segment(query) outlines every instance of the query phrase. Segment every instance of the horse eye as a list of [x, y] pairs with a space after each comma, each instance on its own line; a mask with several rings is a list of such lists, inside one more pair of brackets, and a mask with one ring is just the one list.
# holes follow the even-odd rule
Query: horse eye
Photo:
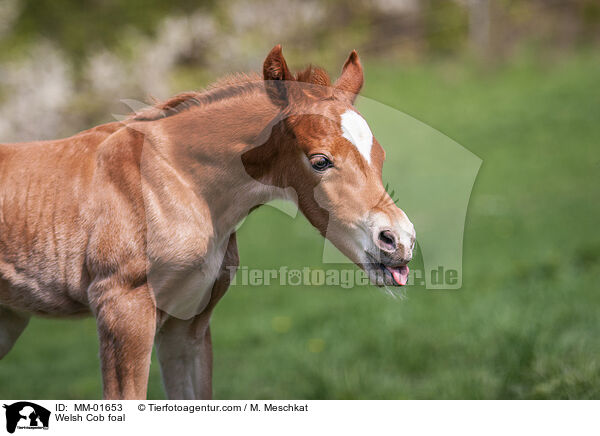
[[325, 170], [333, 165], [329, 158], [324, 155], [318, 154], [319, 155], [314, 155], [310, 157], [311, 165], [316, 171], [320, 171], [320, 172]]

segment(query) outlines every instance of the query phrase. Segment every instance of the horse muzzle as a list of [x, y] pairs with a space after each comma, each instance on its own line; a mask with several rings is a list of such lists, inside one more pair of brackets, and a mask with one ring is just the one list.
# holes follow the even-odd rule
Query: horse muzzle
[[366, 251], [368, 262], [367, 272], [375, 276], [371, 281], [375, 284], [381, 286], [385, 285], [400, 286], [406, 285], [408, 281], [409, 269], [407, 265], [412, 259], [416, 238], [415, 228], [407, 218], [395, 226], [388, 225], [376, 227], [373, 232], [372, 241], [374, 249], [371, 251]]

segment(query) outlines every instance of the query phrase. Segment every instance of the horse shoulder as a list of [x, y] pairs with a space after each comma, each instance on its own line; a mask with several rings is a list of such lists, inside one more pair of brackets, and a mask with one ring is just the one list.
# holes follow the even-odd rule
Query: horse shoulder
[[140, 258], [135, 262], [141, 266], [141, 260], [184, 267], [201, 264], [211, 250], [212, 224], [208, 207], [186, 184], [177, 173], [157, 151], [156, 142], [162, 140], [149, 123], [132, 126], [113, 133], [98, 149], [92, 210], [95, 223], [89, 251], [96, 263], [105, 271], [111, 261], [113, 270], [118, 263], [131, 262], [131, 258]]

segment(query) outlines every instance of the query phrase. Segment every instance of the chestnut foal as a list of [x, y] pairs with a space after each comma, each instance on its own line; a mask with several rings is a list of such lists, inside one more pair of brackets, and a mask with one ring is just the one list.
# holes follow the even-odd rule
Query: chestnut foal
[[289, 71], [279, 45], [266, 57], [262, 75], [244, 75], [226, 79], [204, 92], [183, 94], [141, 112], [120, 123], [106, 124], [62, 140], [0, 145], [0, 358], [7, 354], [32, 316], [72, 316], [91, 312], [96, 318], [99, 337], [104, 399], [145, 399], [152, 348], [156, 344], [167, 396], [173, 399], [211, 398], [212, 351], [209, 322], [212, 310], [229, 287], [231, 267], [238, 265], [235, 227], [254, 208], [274, 198], [292, 199], [311, 223], [357, 265], [368, 272], [374, 285], [405, 285], [415, 240], [414, 226], [385, 192], [381, 179], [384, 151], [353, 104], [363, 84], [363, 70], [354, 50], [345, 63], [340, 78], [332, 85], [323, 69], [309, 68], [294, 75]]

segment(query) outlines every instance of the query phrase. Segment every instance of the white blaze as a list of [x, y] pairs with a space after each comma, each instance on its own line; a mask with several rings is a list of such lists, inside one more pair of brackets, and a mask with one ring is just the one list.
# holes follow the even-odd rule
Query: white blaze
[[371, 162], [371, 150], [373, 142], [373, 135], [366, 121], [356, 112], [349, 109], [344, 112], [341, 116], [341, 125], [344, 137], [354, 145], [370, 165]]

